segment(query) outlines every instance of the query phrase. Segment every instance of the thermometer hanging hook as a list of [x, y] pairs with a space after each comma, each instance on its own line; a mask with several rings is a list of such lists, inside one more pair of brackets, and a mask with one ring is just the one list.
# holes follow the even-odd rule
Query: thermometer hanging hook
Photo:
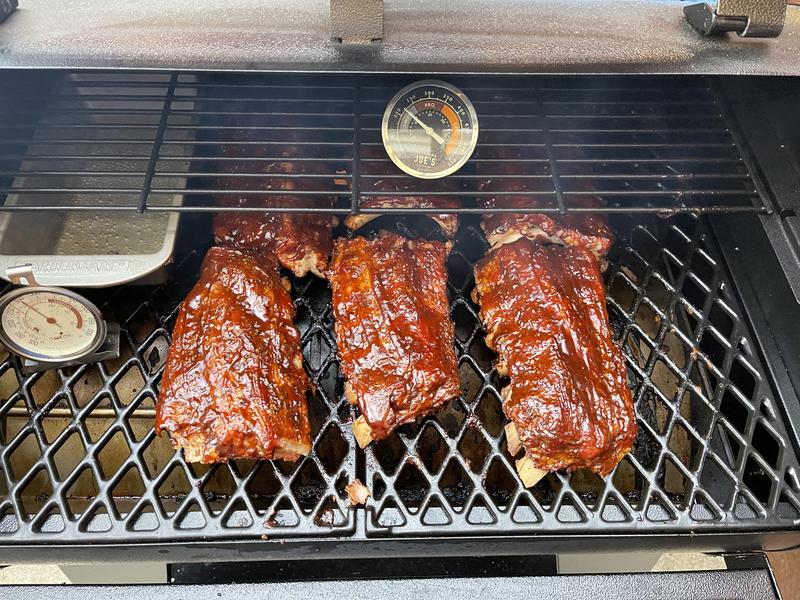
[[32, 287], [40, 287], [40, 285], [33, 275], [33, 265], [29, 264], [23, 264], [10, 267], [6, 270], [6, 275], [9, 281], [16, 285], [26, 285]]

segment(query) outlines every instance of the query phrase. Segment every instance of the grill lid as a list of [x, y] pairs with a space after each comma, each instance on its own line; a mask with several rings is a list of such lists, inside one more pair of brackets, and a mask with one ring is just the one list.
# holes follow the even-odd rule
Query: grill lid
[[[225, 4], [224, 19], [216, 2], [172, 1], [168, 7], [158, 0], [141, 0], [132, 7], [107, 2], [100, 6], [91, 0], [73, 0], [69, 11], [55, 10], [53, 0], [30, 0], [0, 27], [0, 68], [96, 68], [274, 71], [529, 73], [559, 73], [800, 75], [800, 7], [788, 6], [783, 34], [776, 40], [750, 40], [701, 36], [687, 24], [683, 12], [686, 2], [621, 0], [575, 3], [570, 0], [497, 0], [490, 2], [454, 0], [426, 5], [423, 10], [414, 0], [386, 1], [381, 46], [344, 49], [331, 39], [329, 2], [296, 0], [274, 5], [254, 0], [236, 0]], [[362, 18], [373, 15], [374, 2], [360, 2]]]

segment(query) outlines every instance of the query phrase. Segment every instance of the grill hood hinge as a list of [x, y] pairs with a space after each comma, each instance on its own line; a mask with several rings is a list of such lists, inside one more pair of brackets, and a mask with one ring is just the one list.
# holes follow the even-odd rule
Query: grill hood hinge
[[330, 34], [333, 42], [345, 45], [358, 45], [383, 42], [384, 10], [384, 0], [330, 0]]
[[707, 2], [692, 4], [684, 7], [684, 13], [688, 21], [696, 30], [705, 35], [711, 35], [734, 31], [741, 37], [778, 37], [783, 29], [787, 6], [786, 0], [718, 0], [715, 6]]
[[16, 9], [18, 6], [18, 0], [0, 0], [0, 23], [4, 22]]

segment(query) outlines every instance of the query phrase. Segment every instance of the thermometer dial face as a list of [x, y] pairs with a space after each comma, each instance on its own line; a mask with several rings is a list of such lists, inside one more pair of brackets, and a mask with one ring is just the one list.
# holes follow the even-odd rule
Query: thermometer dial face
[[478, 135], [478, 121], [474, 107], [462, 91], [442, 81], [429, 80], [415, 83], [400, 90], [389, 103], [384, 114], [382, 124], [382, 137], [384, 146], [390, 158], [400, 169], [413, 176], [425, 179], [435, 179], [449, 175], [461, 168], [474, 152]]
[[55, 362], [80, 358], [94, 352], [102, 343], [106, 334], [106, 327], [99, 310], [87, 300], [72, 292], [58, 288], [35, 287], [19, 289], [4, 296], [0, 301], [0, 341], [11, 351], [24, 357], [43, 362]]

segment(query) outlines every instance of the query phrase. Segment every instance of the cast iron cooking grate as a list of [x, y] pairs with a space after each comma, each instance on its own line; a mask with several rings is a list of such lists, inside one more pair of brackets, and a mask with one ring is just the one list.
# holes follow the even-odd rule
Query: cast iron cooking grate
[[314, 448], [310, 456], [298, 463], [238, 461], [216, 466], [186, 464], [172, 448], [166, 436], [156, 436], [153, 427], [155, 399], [171, 331], [181, 301], [195, 281], [205, 246], [197, 247], [197, 237], [190, 234], [169, 282], [156, 288], [120, 288], [89, 293], [107, 315], [112, 315], [123, 325], [122, 354], [118, 359], [75, 368], [53, 370], [30, 376], [22, 375], [17, 358], [4, 358], [0, 383], [3, 387], [2, 469], [4, 474], [2, 532], [30, 540], [30, 534], [55, 534], [61, 539], [151, 539], [168, 529], [170, 537], [180, 538], [316, 534], [320, 532], [341, 534], [353, 530], [354, 516], [348, 509], [344, 488], [355, 476], [355, 446], [345, 425], [351, 418], [349, 405], [342, 401], [327, 312], [316, 308], [327, 293], [324, 283], [308, 279], [296, 283], [298, 318], [307, 369], [318, 388], [308, 401]]
[[[125, 176], [95, 166], [70, 180], [96, 192], [105, 208], [160, 210], [158, 194], [187, 188], [182, 225], [170, 281], [158, 287], [132, 286], [87, 292], [122, 328], [123, 354], [118, 360], [24, 376], [17, 358], [4, 356], [0, 369], [0, 543], [86, 543], [308, 536], [345, 538], [535, 533], [758, 531], [795, 528], [800, 522], [798, 461], [764, 365], [758, 355], [706, 216], [637, 214], [695, 209], [764, 211], [717, 102], [704, 80], [557, 78], [453, 79], [474, 99], [484, 127], [475, 163], [483, 168], [460, 173], [458, 194], [469, 208], [476, 182], [492, 177], [523, 179], [530, 194], [549, 194], [556, 208], [589, 193], [608, 201], [617, 238], [606, 275], [612, 326], [625, 351], [641, 429], [634, 451], [605, 479], [584, 471], [551, 474], [529, 491], [522, 488], [505, 445], [497, 380], [471, 298], [472, 265], [486, 250], [477, 215], [464, 215], [449, 264], [449, 287], [464, 395], [441, 413], [400, 429], [387, 440], [358, 451], [350, 430], [353, 413], [343, 398], [326, 283], [312, 277], [292, 281], [306, 366], [317, 388], [310, 400], [314, 437], [313, 455], [296, 464], [239, 462], [214, 466], [188, 465], [152, 427], [155, 399], [177, 307], [193, 284], [210, 235], [208, 211], [224, 162], [238, 164], [237, 176], [254, 181], [241, 192], [270, 194], [262, 185], [276, 179], [253, 166], [281, 160], [297, 163], [302, 192], [339, 198], [340, 210], [358, 210], [358, 199], [397, 175], [379, 153], [377, 124], [383, 101], [408, 78], [77, 74], [52, 83], [43, 113], [28, 107], [3, 118], [0, 155], [18, 202], [27, 193], [34, 211], [43, 198], [73, 190], [60, 179], [86, 157], [133, 162]], [[427, 218], [384, 216], [368, 227], [397, 226], [410, 235], [434, 234]], [[343, 486], [359, 476], [374, 493], [366, 509], [349, 507]], [[150, 142], [130, 146], [130, 114], [151, 119], [136, 136]], [[19, 134], [12, 116], [40, 126]], [[49, 144], [53, 135], [69, 136], [70, 144]], [[321, 89], [337, 102], [320, 102]], [[514, 171], [493, 170], [512, 163]]]
[[788, 524], [799, 519], [795, 457], [791, 447], [780, 442], [787, 437], [735, 300], [704, 222], [695, 216], [685, 215], [669, 219], [622, 217], [613, 218], [618, 237], [607, 273], [608, 307], [616, 339], [623, 342], [640, 430], [633, 452], [605, 479], [586, 470], [552, 473], [528, 491], [521, 486], [506, 446], [498, 381], [471, 296], [473, 264], [486, 248], [477, 223], [462, 228], [450, 260], [450, 286], [464, 396], [439, 414], [400, 428], [381, 444], [369, 446], [365, 451], [367, 480], [376, 502], [369, 507], [371, 532], [390, 534], [517, 531], [522, 532], [613, 531], [628, 528], [652, 531], [662, 527], [697, 531], [723, 523], [736, 528], [776, 518]]

